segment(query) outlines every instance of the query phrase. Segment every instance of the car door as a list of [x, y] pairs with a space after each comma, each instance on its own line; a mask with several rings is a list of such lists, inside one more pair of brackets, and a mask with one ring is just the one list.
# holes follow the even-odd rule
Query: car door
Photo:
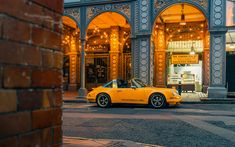
[[131, 85], [133, 86], [125, 88], [117, 87], [116, 89], [115, 96], [119, 101], [119, 103], [130, 103], [143, 104], [144, 102], [145, 97], [146, 95], [144, 89], [145, 88], [137, 88], [137, 86], [135, 85]]

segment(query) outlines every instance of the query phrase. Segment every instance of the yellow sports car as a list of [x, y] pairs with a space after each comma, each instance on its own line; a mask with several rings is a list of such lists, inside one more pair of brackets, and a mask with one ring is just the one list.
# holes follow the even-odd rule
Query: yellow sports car
[[164, 107], [168, 105], [176, 105], [180, 104], [181, 100], [182, 100], [181, 97], [175, 89], [165, 88], [148, 87], [139, 79], [132, 79], [128, 81], [126, 81], [119, 79], [115, 79], [103, 85], [93, 89], [92, 91], [88, 93], [87, 98], [89, 102], [97, 103], [98, 106], [104, 108], [111, 106], [111, 104], [116, 103], [140, 104], [148, 104], [153, 107], [156, 108], [160, 108]]

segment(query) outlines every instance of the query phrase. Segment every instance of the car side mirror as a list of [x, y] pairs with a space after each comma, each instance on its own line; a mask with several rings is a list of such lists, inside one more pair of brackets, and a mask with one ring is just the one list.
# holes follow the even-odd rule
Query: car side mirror
[[135, 86], [131, 86], [132, 89], [136, 89], [138, 87]]

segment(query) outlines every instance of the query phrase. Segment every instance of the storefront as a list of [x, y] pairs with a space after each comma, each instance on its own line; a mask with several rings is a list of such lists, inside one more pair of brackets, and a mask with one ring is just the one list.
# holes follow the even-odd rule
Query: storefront
[[235, 70], [234, 66], [235, 60], [235, 2], [231, 0], [228, 0], [227, 3], [227, 8], [226, 6], [227, 14], [227, 24], [226, 24], [228, 28], [228, 32], [226, 34], [226, 80], [228, 93], [228, 97], [235, 97]]
[[[180, 82], [185, 86], [185, 91], [198, 91], [208, 93], [208, 98], [226, 97], [227, 93], [226, 80], [226, 68], [225, 43], [227, 29], [225, 20], [226, 16], [226, 1], [222, 0], [215, 0], [210, 3], [206, 0], [186, 0], [182, 1], [176, 0], [133, 0], [111, 1], [105, 0], [99, 1], [79, 0], [65, 0], [65, 8], [64, 15], [74, 20], [79, 31], [79, 41], [78, 46], [76, 67], [75, 72], [79, 73], [76, 77], [76, 81], [77, 87], [80, 87], [80, 96], [84, 95], [89, 83], [96, 85], [114, 78], [127, 78], [135, 77], [139, 78], [148, 84], [160, 87], [169, 87], [176, 86]], [[91, 34], [103, 32], [107, 32], [107, 39], [99, 35], [92, 39]], [[112, 13], [121, 15], [124, 21], [120, 24], [119, 18]], [[110, 24], [110, 17], [116, 24]], [[110, 16], [101, 16], [106, 13]], [[108, 28], [103, 24], [109, 24]], [[130, 27], [125, 27], [127, 23]], [[127, 33], [126, 37], [122, 37]]]

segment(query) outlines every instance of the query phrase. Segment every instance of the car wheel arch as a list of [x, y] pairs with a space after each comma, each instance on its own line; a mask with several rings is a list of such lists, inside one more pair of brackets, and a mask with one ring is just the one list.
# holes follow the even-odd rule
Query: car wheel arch
[[165, 97], [166, 97], [164, 93], [157, 91], [156, 91], [152, 92], [152, 93], [148, 95], [148, 99], [150, 99], [150, 97], [154, 94], [160, 94], [164, 96]]
[[150, 103], [150, 99], [152, 95], [156, 94], [160, 94], [164, 96], [167, 103], [167, 99], [164, 93], [157, 91], [155, 91], [151, 93], [148, 97], [148, 105]]
[[112, 103], [112, 100], [110, 94], [109, 94], [105, 92], [99, 92], [96, 96], [96, 101], [97, 103], [97, 99], [100, 94], [104, 94], [108, 95], [111, 103]]

